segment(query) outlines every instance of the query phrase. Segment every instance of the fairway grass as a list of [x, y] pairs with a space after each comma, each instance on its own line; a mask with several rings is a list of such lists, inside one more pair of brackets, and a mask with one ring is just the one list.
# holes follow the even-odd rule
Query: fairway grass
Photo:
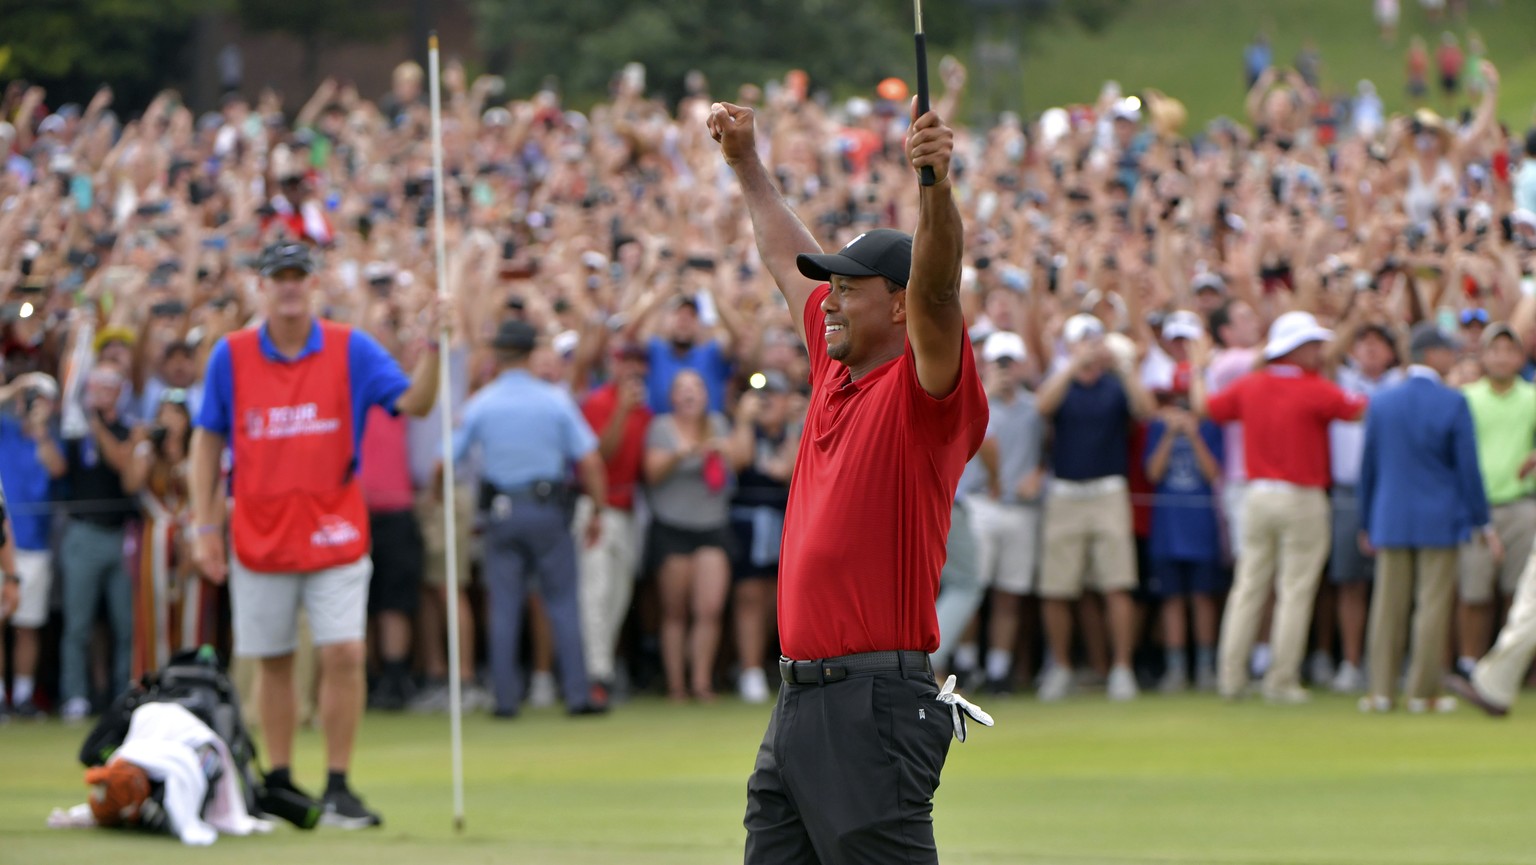
[[[1536, 834], [1529, 819], [1536, 802], [1536, 714], [1494, 723], [1467, 709], [1446, 716], [1362, 716], [1343, 698], [1326, 697], [1309, 706], [1225, 705], [1210, 697], [1146, 697], [1132, 704], [1110, 704], [1095, 696], [1047, 706], [1025, 697], [981, 700], [999, 724], [953, 746], [935, 808], [943, 862], [1108, 865], [1187, 863], [1247, 865], [1423, 865], [1536, 863]], [[531, 711], [512, 723], [471, 715], [465, 725], [467, 829], [461, 837], [452, 832], [447, 721], [443, 718], [370, 715], [364, 724], [353, 784], [386, 818], [382, 831], [302, 833], [282, 825], [269, 837], [223, 839], [211, 850], [183, 848], [170, 840], [99, 831], [52, 831], [42, 825], [50, 808], [83, 800], [84, 789], [74, 757], [84, 730], [53, 724], [0, 727], [0, 865], [71, 865], [112, 862], [416, 865], [420, 863], [620, 863], [681, 865], [740, 862], [745, 783], [769, 710], [733, 703], [697, 708], [641, 699], [604, 718], [572, 720], [555, 711]], [[320, 734], [302, 733], [296, 775], [314, 786], [322, 776]]]

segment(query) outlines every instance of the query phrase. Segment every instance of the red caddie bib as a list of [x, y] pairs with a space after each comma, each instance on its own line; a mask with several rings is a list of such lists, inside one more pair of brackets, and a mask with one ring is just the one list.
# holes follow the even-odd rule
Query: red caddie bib
[[356, 474], [348, 353], [350, 328], [321, 320], [321, 350], [292, 363], [272, 361], [263, 355], [256, 328], [243, 330], [228, 336], [233, 382], [232, 448], [234, 505], [231, 520], [234, 552], [244, 566], [255, 572], [280, 573], [309, 572], [354, 562], [369, 552], [370, 540], [366, 506]]

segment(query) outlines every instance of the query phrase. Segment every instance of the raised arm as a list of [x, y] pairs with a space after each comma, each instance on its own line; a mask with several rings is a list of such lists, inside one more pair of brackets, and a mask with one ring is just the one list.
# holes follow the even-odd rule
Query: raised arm
[[436, 401], [440, 375], [439, 345], [436, 339], [438, 333], [437, 324], [452, 314], [450, 301], [434, 297], [429, 306], [429, 313], [424, 331], [432, 337], [423, 350], [411, 375], [409, 386], [396, 400], [393, 407], [395, 412], [419, 418], [428, 415]]
[[937, 181], [931, 186], [919, 186], [919, 219], [913, 240], [912, 262], [906, 297], [907, 333], [914, 352], [918, 379], [925, 391], [937, 398], [947, 397], [956, 387], [962, 364], [962, 352], [968, 350], [959, 292], [964, 226], [954, 200], [949, 174], [954, 132], [932, 111], [915, 119], [907, 144], [907, 154], [914, 170], [931, 166]]
[[1483, 60], [1480, 65], [1484, 81], [1483, 93], [1477, 110], [1466, 134], [1460, 137], [1455, 147], [1455, 156], [1463, 162], [1470, 156], [1469, 152], [1486, 140], [1495, 127], [1500, 78], [1497, 69], [1491, 61]]
[[796, 257], [803, 253], [814, 254], [824, 252], [812, 234], [780, 194], [756, 150], [753, 110], [727, 103], [714, 103], [708, 123], [711, 135], [721, 146], [722, 155], [736, 176], [749, 212], [760, 257], [786, 300], [797, 332], [805, 340], [803, 316], [806, 302], [817, 284], [801, 275], [796, 264]]

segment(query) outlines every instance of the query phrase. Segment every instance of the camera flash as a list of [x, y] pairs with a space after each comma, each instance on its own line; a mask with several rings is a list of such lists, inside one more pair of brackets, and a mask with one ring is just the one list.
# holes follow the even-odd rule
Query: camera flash
[[759, 372], [752, 374], [749, 379], [749, 383], [752, 389], [760, 389], [765, 387], [767, 379], [763, 373]]
[[19, 312], [19, 317], [23, 319], [31, 317], [34, 311], [33, 303], [25, 302], [21, 306]]

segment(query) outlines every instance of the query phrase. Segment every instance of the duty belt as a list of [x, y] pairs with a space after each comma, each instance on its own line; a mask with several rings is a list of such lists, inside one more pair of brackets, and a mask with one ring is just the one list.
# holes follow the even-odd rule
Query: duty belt
[[885, 651], [854, 654], [809, 661], [798, 661], [783, 657], [779, 660], [780, 675], [785, 683], [796, 685], [822, 685], [836, 682], [855, 675], [888, 672], [931, 672], [929, 656], [922, 651]]
[[573, 500], [573, 487], [562, 481], [538, 481], [506, 488], [499, 488], [487, 481], [481, 481], [479, 492], [479, 509], [483, 511], [494, 511], [494, 501], [501, 496], [510, 501], [533, 502], [566, 506]]

